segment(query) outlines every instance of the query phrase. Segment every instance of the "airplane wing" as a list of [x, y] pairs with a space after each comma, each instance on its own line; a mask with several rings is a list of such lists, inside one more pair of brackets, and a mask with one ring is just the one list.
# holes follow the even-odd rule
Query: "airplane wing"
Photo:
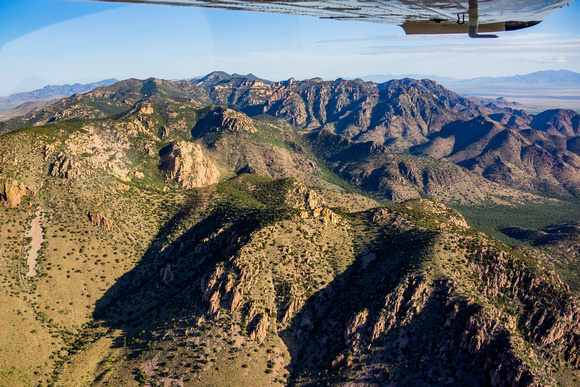
[[528, 27], [537, 24], [572, 0], [93, 0], [120, 3], [140, 3], [215, 8], [320, 17], [324, 19], [351, 20], [399, 25], [404, 29], [406, 34], [425, 34], [468, 33], [472, 37], [498, 37], [494, 35], [483, 35], [478, 32], [510, 31]]

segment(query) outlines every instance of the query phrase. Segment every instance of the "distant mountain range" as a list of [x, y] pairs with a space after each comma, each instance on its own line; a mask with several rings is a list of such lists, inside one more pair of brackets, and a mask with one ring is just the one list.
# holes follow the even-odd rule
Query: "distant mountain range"
[[448, 77], [443, 77], [431, 74], [401, 74], [397, 75], [391, 74], [382, 74], [366, 75], [358, 78], [368, 82], [382, 83], [390, 81], [390, 80], [407, 78], [418, 79], [429, 79], [435, 81], [439, 83], [452, 82], [456, 82], [460, 81], [456, 78]]
[[0, 98], [0, 113], [15, 108], [28, 101], [48, 101], [83, 93], [93, 90], [98, 87], [109, 86], [119, 81], [116, 79], [113, 78], [87, 84], [82, 84], [76, 83], [72, 85], [68, 84], [64, 85], [49, 85], [43, 88], [27, 92], [23, 92], [1, 97]]
[[[294, 80], [275, 82], [218, 72], [193, 80], [132, 79], [61, 99], [48, 106], [0, 123], [0, 365], [0, 386], [146, 386], [169, 385], [192, 386], [572, 386], [580, 377], [580, 289], [578, 244], [580, 240], [580, 114], [559, 108], [534, 115], [513, 108], [479, 104], [429, 80], [400, 79], [379, 84], [357, 80]], [[453, 207], [525, 244], [525, 250], [510, 248], [468, 226], [473, 223]]]
[[406, 78], [423, 79], [430, 79], [442, 84], [449, 88], [455, 88], [450, 85], [464, 87], [499, 86], [540, 88], [547, 87], [565, 87], [580, 88], [580, 74], [578, 73], [566, 70], [550, 70], [546, 71], [540, 71], [524, 75], [518, 75], [502, 77], [483, 77], [468, 79], [460, 79], [449, 77], [441, 77], [433, 75], [415, 74], [394, 75], [390, 74], [374, 75], [369, 75], [361, 77], [362, 80], [382, 83], [394, 79]]
[[[576, 88], [580, 87], [580, 74], [578, 73], [566, 70], [552, 70], [548, 71], [540, 71], [525, 75], [519, 75], [504, 77], [483, 77], [467, 80], [468, 84], [479, 85], [499, 85], [508, 86], [529, 87], [536, 88], [542, 86], [572, 87]], [[457, 82], [466, 82], [464, 79]]]
[[478, 102], [486, 104], [480, 98], [489, 98], [493, 99], [502, 98], [506, 100], [499, 100], [500, 104], [515, 102], [522, 108], [531, 113], [537, 113], [547, 109], [564, 108], [580, 111], [580, 73], [564, 70], [551, 70], [549, 71], [540, 71], [525, 75], [519, 75], [504, 77], [484, 77], [469, 79], [459, 79], [418, 74], [396, 75], [370, 75], [361, 78], [367, 81], [382, 83], [394, 79], [398, 79], [406, 77], [416, 79], [430, 79], [439, 83], [447, 88], [464, 96], [469, 97]]

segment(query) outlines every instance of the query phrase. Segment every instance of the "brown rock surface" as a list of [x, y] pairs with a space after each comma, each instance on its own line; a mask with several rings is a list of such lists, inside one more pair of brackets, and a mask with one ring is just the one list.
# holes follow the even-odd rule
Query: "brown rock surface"
[[88, 216], [90, 221], [95, 225], [101, 227], [107, 231], [109, 231], [113, 225], [113, 221], [107, 218], [102, 214], [101, 213], [89, 212]]
[[50, 172], [51, 176], [64, 178], [69, 179], [76, 178], [80, 176], [80, 168], [77, 162], [74, 161], [69, 155], [59, 152], [54, 155], [55, 160], [52, 164], [50, 168]]
[[214, 163], [203, 155], [201, 145], [189, 142], [182, 141], [173, 144], [168, 147], [165, 154], [161, 157], [161, 164], [160, 168], [166, 172], [167, 179], [174, 181], [183, 189], [188, 189], [216, 184], [220, 179], [220, 174]]
[[23, 197], [29, 195], [33, 195], [33, 191], [24, 184], [13, 179], [8, 179], [0, 182], [0, 200], [4, 201], [7, 206], [11, 208], [17, 207], [20, 203]]

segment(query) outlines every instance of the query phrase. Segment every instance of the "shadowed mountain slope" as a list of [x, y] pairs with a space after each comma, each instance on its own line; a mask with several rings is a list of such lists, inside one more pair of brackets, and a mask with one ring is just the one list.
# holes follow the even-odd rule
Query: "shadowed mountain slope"
[[[342, 118], [371, 101], [371, 121], [395, 116], [407, 123], [405, 141], [413, 143], [411, 133], [420, 133], [427, 142], [440, 133], [443, 142], [465, 130], [482, 134], [448, 144], [452, 154], [462, 154], [470, 160], [489, 147], [516, 165], [518, 160], [500, 152], [505, 141], [536, 141], [557, 154], [565, 146], [575, 150], [576, 140], [528, 128], [516, 132], [427, 81], [403, 81], [383, 86], [357, 81], [311, 81], [271, 84], [247, 77], [223, 78], [217, 73], [210, 88], [190, 81], [129, 80], [66, 99], [31, 115], [4, 122], [0, 153], [0, 272], [4, 278], [0, 288], [0, 365], [0, 384], [13, 385], [183, 385], [390, 385], [555, 385], [579, 376], [580, 308], [577, 291], [563, 282], [547, 260], [515, 251], [470, 227], [458, 212], [425, 196], [452, 203], [484, 206], [492, 204], [514, 208], [529, 203], [547, 203], [546, 199], [492, 182], [478, 173], [444, 160], [437, 161], [394, 152], [388, 141], [355, 141], [337, 133]], [[302, 128], [291, 124], [299, 105], [306, 111]], [[401, 203], [385, 207], [363, 194]], [[322, 102], [332, 88], [338, 89], [334, 102]], [[215, 99], [232, 100], [229, 106], [215, 106]], [[268, 94], [274, 86], [288, 99]], [[270, 115], [255, 107], [270, 106]]]
[[[487, 179], [530, 192], [537, 191], [550, 193], [563, 196], [576, 195], [580, 192], [580, 154], [574, 146], [577, 137], [569, 137], [553, 129], [537, 130], [526, 128], [516, 128], [494, 120], [490, 117], [481, 116], [466, 122], [455, 122], [447, 125], [439, 132], [431, 137], [431, 141], [411, 149], [413, 154], [445, 159], [479, 173]], [[572, 112], [569, 120], [563, 121], [548, 115], [564, 126], [558, 126], [565, 132], [566, 123], [580, 116]], [[540, 120], [545, 123], [547, 115], [535, 117], [530, 125], [538, 127]]]
[[542, 192], [562, 196], [576, 196], [579, 191], [579, 157], [577, 147], [579, 116], [574, 111], [560, 110], [547, 111], [532, 117], [520, 110], [479, 105], [450, 91], [433, 81], [405, 79], [378, 84], [356, 80], [326, 81], [318, 78], [302, 81], [269, 82], [250, 75], [244, 76], [215, 72], [201, 79], [173, 82], [155, 79], [122, 81], [114, 85], [62, 100], [52, 106], [0, 123], [0, 132], [65, 120], [122, 118], [144, 104], [154, 104], [156, 108], [156, 127], [164, 138], [189, 139], [202, 108], [218, 104], [253, 117], [273, 116], [308, 131], [327, 129], [355, 141], [365, 142], [370, 141], [386, 146], [390, 151], [447, 160], [469, 169], [492, 181], [530, 192]]

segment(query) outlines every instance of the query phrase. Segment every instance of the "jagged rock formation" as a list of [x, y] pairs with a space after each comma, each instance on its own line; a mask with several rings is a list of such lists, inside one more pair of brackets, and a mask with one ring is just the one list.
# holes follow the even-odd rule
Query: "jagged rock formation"
[[79, 178], [80, 174], [78, 163], [77, 163], [69, 156], [65, 154], [58, 152], [54, 157], [55, 160], [50, 167], [50, 172], [51, 176], [64, 178], [68, 179]]
[[5, 179], [0, 182], [0, 199], [10, 208], [14, 208], [18, 206], [24, 196], [30, 195], [34, 194], [32, 190], [24, 184], [13, 179]]
[[[480, 214], [497, 206], [519, 216], [537, 203], [561, 212], [574, 207], [572, 201], [544, 199], [488, 180], [501, 175], [492, 160], [499, 159], [510, 167], [513, 184], [552, 182], [552, 186], [572, 193], [575, 175], [555, 174], [555, 169], [575, 168], [578, 139], [534, 128], [525, 113], [476, 105], [428, 81], [404, 80], [381, 85], [356, 81], [292, 80], [273, 84], [251, 77], [216, 75], [195, 81], [129, 80], [64, 100], [24, 118], [2, 124], [5, 131], [24, 125], [38, 125], [5, 134], [0, 142], [0, 173], [13, 179], [0, 186], [1, 197], [7, 201], [7, 192], [39, 192], [29, 199], [30, 206], [0, 209], [0, 272], [5, 280], [0, 288], [1, 326], [20, 327], [18, 334], [0, 335], [0, 362], [13, 371], [0, 374], [0, 384], [78, 385], [79, 380], [91, 384], [273, 385], [521, 385], [568, 385], [579, 376], [580, 309], [571, 249], [578, 248], [572, 228], [534, 230], [555, 236], [549, 251], [526, 246], [516, 251], [470, 228], [461, 214], [443, 204], [420, 198], [426, 196], [451, 203], [480, 205]], [[46, 241], [39, 251], [36, 277], [22, 278], [23, 235], [30, 224], [31, 208], [42, 208]], [[359, 193], [401, 204], [384, 207]], [[571, 258], [568, 266], [561, 266], [554, 251]], [[357, 142], [336, 132], [374, 141]], [[408, 148], [421, 157], [393, 152]], [[104, 215], [114, 213], [114, 222]]]
[[196, 187], [201, 187], [211, 185], [217, 183], [220, 178], [220, 174], [217, 168], [208, 158], [204, 156], [200, 145], [189, 142], [179, 142], [173, 144], [162, 150], [160, 169], [166, 172], [167, 179], [174, 181], [183, 189], [190, 189]]
[[88, 215], [89, 220], [95, 225], [103, 228], [104, 230], [109, 231], [113, 225], [113, 221], [103, 216], [103, 214], [99, 213], [89, 212]]
[[316, 208], [309, 212], [305, 211], [300, 213], [300, 219], [307, 219], [310, 217], [316, 218], [320, 218], [325, 224], [336, 224], [338, 221], [338, 216], [331, 210], [327, 208]]
[[[558, 362], [576, 362], [578, 341], [578, 302], [565, 303], [549, 317], [544, 315], [555, 296], [566, 298], [567, 289], [558, 279], [538, 280], [537, 271], [511, 255], [477, 238], [456, 239], [459, 261], [467, 264], [443, 268], [443, 277], [434, 276], [433, 267], [442, 256], [436, 253], [421, 264], [406, 262], [412, 268], [393, 283], [392, 276], [383, 277], [388, 269], [380, 263], [389, 248], [377, 254], [364, 270], [362, 264], [356, 273], [373, 290], [364, 297], [350, 277], [334, 283], [332, 290], [324, 290], [311, 307], [304, 309], [301, 318], [321, 324], [317, 329], [305, 328], [299, 320], [291, 329], [293, 341], [302, 336], [303, 349], [297, 353], [301, 366], [315, 368], [317, 364], [323, 365], [325, 356], [335, 358], [329, 365], [335, 369], [349, 369], [348, 362], [365, 364], [361, 367], [351, 367], [348, 373], [350, 380], [380, 383], [390, 379], [406, 385], [449, 383], [453, 384], [480, 379], [480, 383], [492, 385], [542, 385], [554, 383], [535, 367], [540, 362], [536, 354], [526, 360], [519, 355], [526, 345], [520, 337], [509, 332], [521, 331], [524, 338], [545, 349], [545, 358]], [[454, 251], [446, 232], [433, 234], [421, 232], [411, 223], [401, 223], [405, 218], [418, 220], [417, 209], [425, 215], [431, 211], [429, 202], [398, 207], [403, 211], [411, 209], [417, 215], [404, 214], [402, 219], [390, 211], [383, 210], [373, 217], [374, 222], [387, 226], [397, 224], [398, 231], [391, 233], [393, 238], [409, 233], [422, 243], [434, 244], [436, 251]], [[328, 341], [333, 337], [347, 348], [338, 347], [324, 355], [308, 352], [308, 342]], [[451, 227], [444, 220], [436, 226], [432, 223], [427, 227], [434, 231], [443, 225], [454, 234], [460, 229], [468, 230], [463, 221]], [[361, 303], [348, 299], [355, 295], [371, 302], [355, 308], [348, 317], [343, 316], [346, 306]], [[459, 361], [474, 361], [473, 365], [466, 368], [451, 366]], [[336, 319], [344, 323], [340, 341], [336, 331]], [[545, 306], [530, 308], [533, 299]], [[393, 248], [406, 249], [388, 238]], [[479, 363], [484, 373], [468, 373], [478, 368]], [[357, 289], [358, 294], [351, 290], [345, 294], [346, 286]], [[441, 220], [447, 216], [438, 208]], [[373, 269], [378, 282], [373, 282]], [[425, 250], [416, 254], [426, 256]], [[328, 302], [325, 308], [320, 302]]]

